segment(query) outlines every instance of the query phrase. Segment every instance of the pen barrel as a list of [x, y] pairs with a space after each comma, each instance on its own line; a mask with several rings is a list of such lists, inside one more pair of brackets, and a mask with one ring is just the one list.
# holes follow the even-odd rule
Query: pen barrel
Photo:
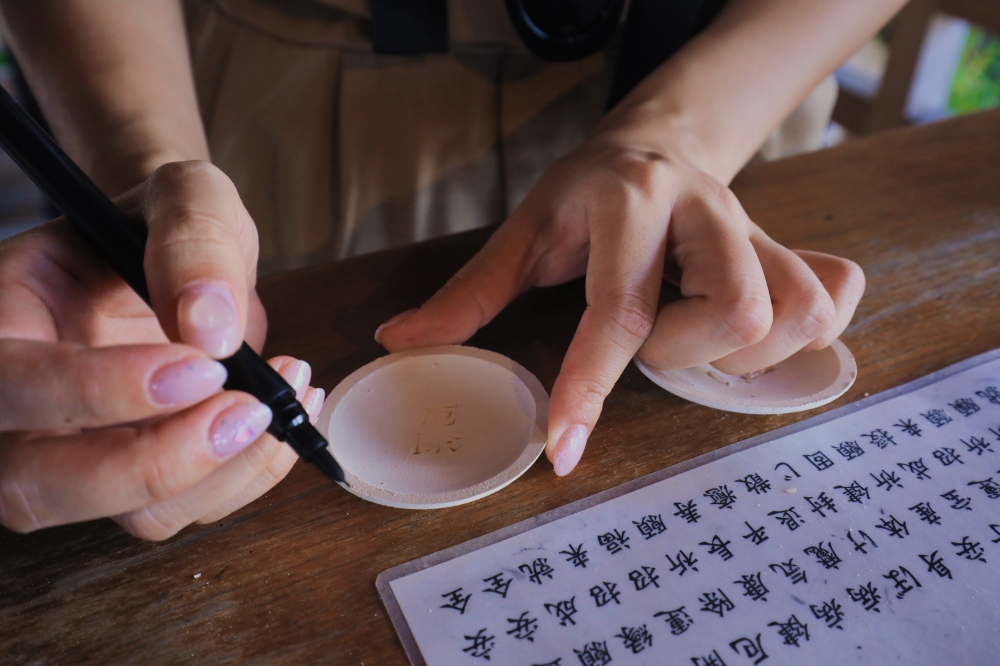
[[268, 364], [254, 362], [260, 357], [244, 342], [234, 355], [221, 361], [228, 373], [224, 389], [247, 392], [256, 397], [272, 410], [273, 418], [268, 430], [276, 438], [289, 444], [307, 463], [317, 451], [326, 447], [327, 442], [309, 421], [308, 414], [296, 398], [294, 389]]
[[[17, 164], [67, 218], [76, 230], [143, 300], [150, 302], [143, 266], [144, 251], [147, 234], [143, 226], [130, 221], [121, 211], [79, 168], [58, 146], [55, 142], [10, 96], [6, 91], [0, 88], [0, 144]], [[99, 220], [108, 233], [99, 233], [87, 220]]]

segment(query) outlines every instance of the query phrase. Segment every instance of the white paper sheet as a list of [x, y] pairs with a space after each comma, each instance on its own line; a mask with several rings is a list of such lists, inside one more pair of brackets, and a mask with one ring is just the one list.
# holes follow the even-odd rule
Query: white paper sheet
[[772, 434], [708, 455], [709, 462], [662, 479], [639, 479], [625, 494], [611, 492], [381, 574], [378, 583], [413, 663], [530, 665], [679, 664], [743, 666], [749, 664], [1000, 664], [1000, 352], [992, 352], [896, 390]]

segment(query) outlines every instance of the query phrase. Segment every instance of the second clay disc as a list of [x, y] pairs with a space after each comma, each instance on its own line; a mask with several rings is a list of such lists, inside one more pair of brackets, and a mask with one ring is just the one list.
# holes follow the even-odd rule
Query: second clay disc
[[707, 364], [686, 369], [663, 372], [646, 366], [637, 356], [634, 360], [641, 371], [655, 383], [670, 392], [695, 403], [727, 411], [755, 414], [777, 414], [808, 410], [831, 402], [849, 389], [857, 377], [857, 366], [854, 357], [842, 342], [835, 340], [829, 347], [818, 351], [800, 351], [765, 371], [743, 376], [728, 375]]

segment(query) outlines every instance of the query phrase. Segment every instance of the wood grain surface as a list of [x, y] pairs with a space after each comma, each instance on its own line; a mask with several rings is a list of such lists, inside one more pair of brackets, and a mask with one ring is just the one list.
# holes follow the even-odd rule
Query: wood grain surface
[[[405, 656], [375, 589], [375, 576], [382, 570], [500, 528], [719, 447], [804, 419], [816, 412], [778, 416], [753, 416], [714, 411], [666, 394], [630, 366], [613, 391], [578, 470], [559, 480], [544, 458], [507, 489], [470, 505], [422, 513], [368, 504], [342, 491], [302, 464], [265, 497], [214, 525], [189, 528], [162, 544], [136, 541], [107, 520], [18, 535], [0, 529], [0, 664], [58, 664], [75, 663], [405, 664]], [[900, 384], [976, 354], [1000, 347], [1000, 111], [892, 132], [838, 148], [747, 169], [732, 185], [751, 217], [783, 245], [839, 254], [859, 262], [867, 274], [868, 290], [844, 339], [857, 358], [860, 376], [855, 386], [829, 409]], [[272, 324], [267, 352], [298, 355], [314, 365], [314, 383], [329, 390], [353, 370], [383, 354], [371, 335], [381, 321], [426, 299], [486, 240], [487, 230], [269, 277], [259, 287]], [[469, 342], [514, 358], [551, 387], [585, 301], [581, 281], [526, 293]]]

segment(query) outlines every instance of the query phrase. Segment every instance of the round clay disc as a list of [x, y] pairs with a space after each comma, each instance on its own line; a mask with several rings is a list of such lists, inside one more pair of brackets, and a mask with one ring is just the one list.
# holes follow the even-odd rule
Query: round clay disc
[[634, 360], [639, 369], [657, 385], [678, 396], [702, 405], [727, 411], [754, 414], [777, 414], [808, 410], [829, 403], [843, 394], [851, 387], [857, 376], [857, 366], [854, 357], [843, 343], [836, 339], [828, 348], [813, 352], [801, 351], [762, 372], [739, 376], [728, 375], [707, 364], [685, 369], [662, 372], [648, 367], [636, 356]]
[[441, 508], [470, 502], [501, 489], [526, 471], [543, 451], [547, 434], [548, 395], [536, 377], [514, 361], [493, 352], [462, 346], [439, 346], [391, 354], [364, 366], [343, 380], [326, 399], [317, 424], [330, 443], [330, 450], [344, 470], [349, 492], [369, 501], [398, 508], [421, 509]]

